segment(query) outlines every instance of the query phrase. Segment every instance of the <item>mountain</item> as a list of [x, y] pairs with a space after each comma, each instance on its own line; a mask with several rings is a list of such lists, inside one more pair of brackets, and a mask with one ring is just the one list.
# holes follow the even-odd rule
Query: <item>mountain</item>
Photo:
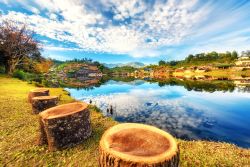
[[113, 63], [106, 64], [108, 63], [103, 63], [104, 66], [108, 68], [112, 68], [117, 67], [123, 65], [121, 63], [111, 64]]
[[138, 62], [130, 62], [128, 63], [123, 63], [109, 64], [104, 63], [104, 67], [105, 66], [109, 68], [120, 67], [126, 66], [130, 66], [136, 68], [140, 68], [145, 66], [145, 64]]

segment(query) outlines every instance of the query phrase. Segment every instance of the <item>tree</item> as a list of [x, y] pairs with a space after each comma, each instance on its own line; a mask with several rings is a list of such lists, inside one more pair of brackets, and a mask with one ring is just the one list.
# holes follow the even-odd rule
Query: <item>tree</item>
[[161, 66], [166, 65], [166, 62], [162, 60], [161, 59], [158, 63], [160, 67]]
[[25, 61], [24, 60], [33, 56], [38, 52], [39, 52], [39, 49], [38, 44], [33, 37], [33, 33], [29, 31], [28, 30], [26, 26], [27, 25], [19, 25], [13, 22], [9, 21], [5, 21], [0, 24], [0, 53], [1, 58], [0, 59], [2, 63], [5, 67], [5, 72], [10, 75], [12, 74], [16, 67], [16, 66], [21, 64]]
[[191, 62], [193, 60], [194, 56], [191, 54], [185, 59], [187, 63], [188, 62]]
[[175, 60], [169, 62], [166, 64], [169, 64], [171, 66], [175, 66], [181, 61], [173, 61]]
[[231, 55], [233, 60], [238, 58], [238, 53], [235, 51], [233, 51]]
[[35, 63], [34, 69], [35, 67], [35, 72], [40, 73], [45, 73], [49, 72], [49, 70], [53, 64], [53, 61], [49, 59], [45, 60], [47, 59], [43, 60], [39, 62]]

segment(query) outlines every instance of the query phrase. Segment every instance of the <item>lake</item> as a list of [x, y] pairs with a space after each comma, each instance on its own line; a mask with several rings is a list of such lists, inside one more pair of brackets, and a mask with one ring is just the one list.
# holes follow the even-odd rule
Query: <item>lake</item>
[[87, 102], [91, 102], [100, 108], [105, 116], [111, 117], [115, 120], [121, 122], [130, 122], [143, 123], [153, 125], [170, 133], [175, 137], [188, 140], [195, 140], [200, 139], [205, 140], [230, 142], [242, 147], [250, 148], [250, 88], [240, 88], [233, 86], [229, 81], [219, 81], [215, 84], [194, 82], [190, 83], [173, 81], [169, 82], [153, 82], [142, 80], [134, 80], [126, 82], [110, 80], [97, 87], [86, 89], [65, 88], [70, 92], [71, 96], [79, 100]]

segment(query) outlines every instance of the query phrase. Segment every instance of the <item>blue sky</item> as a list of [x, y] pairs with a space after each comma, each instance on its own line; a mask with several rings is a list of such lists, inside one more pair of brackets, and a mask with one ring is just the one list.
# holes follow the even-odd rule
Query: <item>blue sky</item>
[[101, 62], [110, 63], [139, 61], [145, 63], [155, 63], [162, 59], [165, 60], [177, 60], [185, 58], [189, 54], [194, 54], [204, 52], [215, 51], [222, 52], [235, 50], [239, 52], [250, 49], [250, 0], [206, 0], [115, 0], [35, 0], [0, 0], [0, 21], [8, 19], [27, 24], [29, 28], [36, 33], [36, 37], [42, 44], [44, 56], [62, 60], [87, 57]]

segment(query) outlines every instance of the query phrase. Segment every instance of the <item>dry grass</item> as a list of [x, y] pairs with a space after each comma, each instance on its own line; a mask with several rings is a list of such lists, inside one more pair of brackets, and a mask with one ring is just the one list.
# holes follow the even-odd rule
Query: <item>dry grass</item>
[[[92, 107], [91, 110], [91, 116], [93, 131], [92, 137], [81, 144], [74, 147], [66, 149], [62, 151], [50, 152], [47, 151], [47, 146], [36, 146], [35, 142], [37, 138], [38, 123], [36, 115], [31, 114], [31, 107], [29, 103], [27, 103], [27, 95], [30, 89], [34, 88], [34, 86], [13, 78], [7, 78], [4, 76], [0, 76], [0, 166], [89, 166], [93, 167], [98, 166], [98, 144], [101, 136], [107, 128], [116, 124], [116, 122], [104, 117]], [[180, 144], [181, 154], [181, 166], [250, 166], [250, 150], [242, 149], [230, 144], [201, 141], [188, 141], [178, 140]], [[51, 88], [50, 90], [52, 95], [61, 95], [61, 103], [73, 102], [73, 99], [68, 96], [66, 92], [59, 88]]]
[[[70, 166], [70, 165], [74, 166], [78, 165], [85, 166], [98, 166], [98, 142], [103, 132], [109, 127], [117, 123], [107, 118], [103, 117], [100, 113], [92, 110], [91, 114], [93, 131], [93, 135], [83, 143], [71, 148], [62, 151], [50, 152], [47, 151], [47, 146], [36, 146], [35, 142], [37, 138], [38, 123], [36, 115], [31, 114], [31, 107], [29, 103], [27, 103], [27, 95], [30, 89], [34, 88], [34, 86], [18, 80], [16, 79], [0, 77], [0, 143], [0, 165], [15, 166]], [[57, 88], [51, 88], [50, 91], [52, 95], [61, 95], [61, 103], [65, 103], [74, 101], [72, 100], [63, 89]]]
[[233, 76], [250, 76], [250, 72], [249, 70], [243, 71], [236, 70], [232, 69], [223, 69], [219, 70], [214, 70], [207, 72], [206, 72], [202, 74], [207, 75], [215, 77], [229, 77], [229, 78]]
[[213, 142], [203, 141], [186, 141], [180, 140], [181, 158], [181, 166], [194, 167], [198, 166], [205, 167], [223, 166], [224, 167], [250, 167], [250, 150], [248, 149], [242, 149], [234, 145], [226, 143]]
[[204, 75], [215, 77], [223, 77], [228, 78], [226, 77], [230, 78], [238, 76], [238, 77], [243, 76], [250, 76], [250, 70], [242, 71], [231, 69], [220, 69], [218, 70], [212, 70], [208, 72], [199, 72], [201, 73], [193, 72], [188, 73], [182, 72], [174, 72], [173, 75], [176, 76], [186, 76], [184, 75], [195, 76], [203, 75], [206, 76]]

